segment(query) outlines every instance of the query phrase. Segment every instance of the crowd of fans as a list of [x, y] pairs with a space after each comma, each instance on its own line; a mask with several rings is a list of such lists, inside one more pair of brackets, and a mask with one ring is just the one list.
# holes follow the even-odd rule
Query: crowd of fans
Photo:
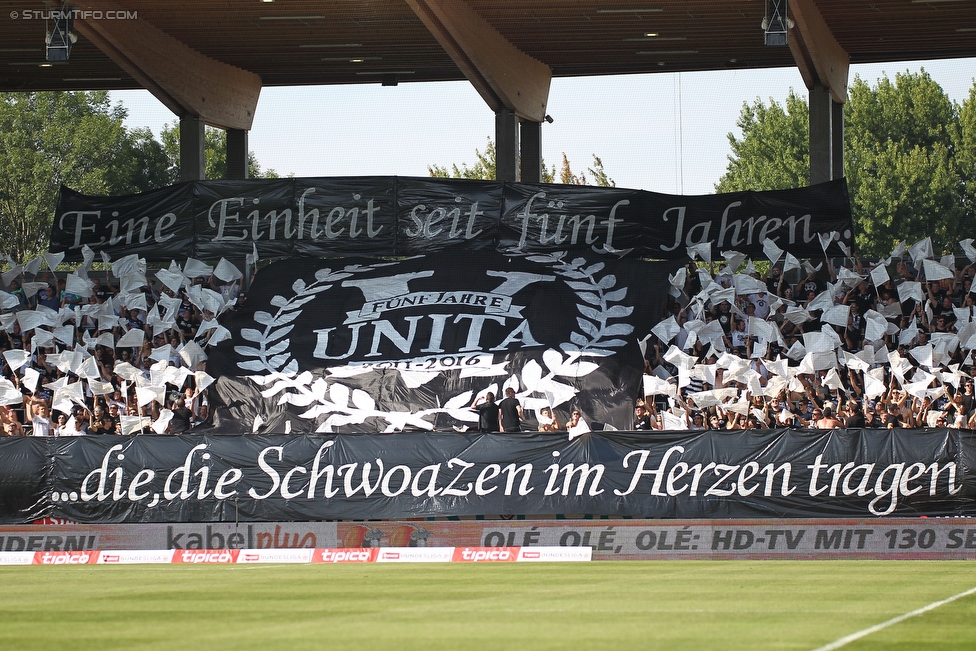
[[965, 256], [946, 255], [936, 260], [928, 238], [908, 248], [900, 244], [889, 258], [869, 265], [850, 252], [841, 260], [826, 259], [815, 267], [771, 246], [768, 270], [760, 274], [753, 263], [737, 252], [724, 253], [725, 264], [694, 260], [701, 252], [689, 249], [693, 261], [673, 276], [666, 317], [645, 341], [645, 398], [636, 404], [635, 429], [726, 430], [781, 427], [836, 428], [896, 428], [945, 427], [976, 429], [973, 350], [976, 346], [972, 286], [976, 254], [970, 239], [960, 243]]
[[[666, 316], [645, 340], [644, 397], [635, 408], [634, 430], [724, 430], [785, 427], [836, 428], [950, 427], [976, 429], [973, 350], [976, 346], [972, 285], [976, 252], [970, 239], [960, 243], [965, 256], [946, 255], [936, 260], [928, 238], [908, 248], [901, 244], [887, 259], [868, 264], [846, 250], [844, 258], [802, 262], [766, 241], [769, 263], [762, 274], [743, 254], [725, 251], [723, 264], [715, 264], [700, 246], [688, 249], [692, 260], [672, 276]], [[205, 349], [230, 336], [217, 317], [239, 305], [242, 273], [224, 259], [214, 268], [193, 259], [147, 274], [145, 261], [132, 254], [114, 262], [103, 256], [100, 271], [93, 270], [94, 253], [86, 249], [84, 262], [72, 272], [55, 272], [64, 256], [46, 254], [20, 266], [11, 260], [1, 279], [8, 291], [0, 291], [0, 436], [72, 436], [88, 434], [182, 433], [210, 419]], [[540, 416], [541, 430], [581, 428], [577, 422], [562, 424], [551, 412]]]
[[133, 254], [114, 262], [103, 256], [100, 270], [93, 270], [94, 255], [86, 246], [84, 262], [72, 272], [57, 271], [64, 254], [45, 254], [21, 266], [8, 258], [8, 270], [1, 275], [7, 291], [0, 291], [0, 348], [2, 367], [0, 382], [0, 436], [77, 436], [89, 434], [182, 433], [210, 419], [208, 389], [213, 380], [206, 372], [206, 348], [230, 336], [217, 317], [238, 305], [242, 273], [224, 259], [214, 268], [193, 259], [147, 274], [146, 262]]

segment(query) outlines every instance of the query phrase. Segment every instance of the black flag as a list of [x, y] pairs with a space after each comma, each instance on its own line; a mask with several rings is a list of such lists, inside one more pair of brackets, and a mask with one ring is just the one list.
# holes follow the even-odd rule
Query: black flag
[[491, 251], [430, 254], [393, 262], [370, 259], [281, 261], [262, 270], [252, 286], [246, 308], [227, 321], [234, 338], [222, 343], [212, 354], [207, 370], [218, 377], [216, 429], [239, 434], [244, 423], [260, 432], [379, 432], [462, 429], [476, 425], [476, 414], [467, 408], [482, 390], [501, 396], [507, 387], [513, 388], [533, 424], [535, 411], [549, 405], [565, 420], [572, 408], [580, 408], [590, 425], [629, 429], [634, 400], [641, 395], [643, 360], [638, 344], [660, 316], [667, 285], [664, 265], [594, 254], [557, 253], [510, 257]]

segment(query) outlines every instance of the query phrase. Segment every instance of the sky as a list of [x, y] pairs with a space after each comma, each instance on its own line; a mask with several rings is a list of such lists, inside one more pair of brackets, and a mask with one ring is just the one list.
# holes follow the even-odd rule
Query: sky
[[[807, 93], [797, 68], [687, 73], [664, 73], [552, 79], [547, 112], [554, 122], [542, 125], [542, 148], [545, 164], [559, 168], [564, 152], [576, 174], [592, 165], [594, 154], [600, 157], [609, 176], [621, 187], [674, 194], [711, 194], [727, 166], [729, 132], [739, 135], [736, 123], [744, 103], [774, 100], [782, 104], [791, 90]], [[428, 176], [428, 165], [473, 164], [489, 138], [494, 139], [494, 115], [471, 85], [466, 82], [404, 83], [392, 88], [379, 85], [272, 87], [262, 89], [248, 143], [263, 169], [274, 168], [281, 176], [354, 176], [377, 175]], [[873, 85], [881, 76], [924, 68], [953, 100], [960, 103], [968, 96], [976, 75], [976, 58], [851, 66], [850, 81], [857, 75]], [[156, 133], [178, 119], [146, 91], [115, 91], [111, 97], [129, 110], [128, 127], [149, 127]]]

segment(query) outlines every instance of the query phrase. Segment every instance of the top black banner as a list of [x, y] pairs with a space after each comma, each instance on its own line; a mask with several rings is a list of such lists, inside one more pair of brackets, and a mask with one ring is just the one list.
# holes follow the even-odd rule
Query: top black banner
[[845, 179], [797, 189], [690, 196], [669, 195], [629, 189], [402, 177], [340, 177], [267, 180], [189, 182], [137, 195], [95, 198], [62, 187], [52, 228], [50, 251], [66, 253], [66, 261], [81, 260], [83, 245], [116, 257], [133, 253], [156, 262], [191, 256], [204, 259], [245, 257], [256, 246], [261, 258], [367, 256], [407, 256], [445, 250], [495, 250], [508, 254], [591, 250], [612, 252], [632, 249], [636, 255], [658, 259], [685, 259], [689, 246], [711, 243], [713, 255], [730, 250], [762, 256], [762, 242], [768, 237], [780, 248], [801, 258], [819, 256], [823, 251], [820, 236], [840, 253], [837, 242], [849, 245], [853, 240], [851, 208]]

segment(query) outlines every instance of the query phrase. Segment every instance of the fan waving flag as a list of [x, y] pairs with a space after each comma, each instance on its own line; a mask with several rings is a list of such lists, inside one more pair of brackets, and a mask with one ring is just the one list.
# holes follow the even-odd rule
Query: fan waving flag
[[511, 257], [493, 252], [431, 254], [394, 262], [365, 259], [284, 261], [261, 270], [251, 288], [246, 309], [231, 315], [226, 324], [233, 336], [213, 350], [206, 370], [217, 378], [217, 429], [231, 431], [260, 418], [265, 431], [311, 431], [352, 431], [445, 430], [477, 423], [477, 414], [468, 408], [476, 394], [490, 386], [513, 386], [527, 413], [549, 404], [549, 396], [556, 396], [555, 408], [565, 420], [572, 406], [582, 409], [589, 422], [630, 428], [634, 400], [642, 394], [643, 360], [637, 340], [659, 319], [667, 285], [668, 265], [597, 255], [552, 254]]

